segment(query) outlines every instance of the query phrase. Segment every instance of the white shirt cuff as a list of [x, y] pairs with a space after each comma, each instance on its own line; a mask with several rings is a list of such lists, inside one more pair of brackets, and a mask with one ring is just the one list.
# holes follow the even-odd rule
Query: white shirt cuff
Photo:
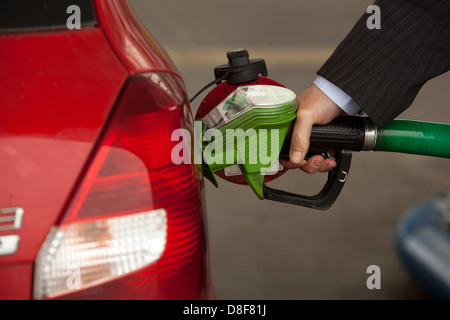
[[314, 82], [317, 87], [340, 107], [343, 111], [352, 116], [363, 112], [361, 108], [352, 98], [352, 97], [347, 94], [341, 89], [323, 77], [319, 75]]

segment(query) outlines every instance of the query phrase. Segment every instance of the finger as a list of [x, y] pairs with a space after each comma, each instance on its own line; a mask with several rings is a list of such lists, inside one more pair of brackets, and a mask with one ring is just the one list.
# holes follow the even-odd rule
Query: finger
[[300, 167], [300, 169], [307, 173], [312, 174], [319, 172], [319, 171], [324, 163], [325, 161], [323, 157], [319, 155], [315, 155], [309, 159], [303, 167]]
[[287, 160], [279, 159], [280, 163], [286, 168], [289, 169], [293, 169], [298, 167], [298, 165], [294, 164], [291, 162]]
[[296, 121], [293, 131], [292, 136], [290, 150], [290, 162], [298, 166], [305, 156], [308, 150], [309, 146], [309, 141], [313, 124], [315, 123], [309, 113], [305, 112], [299, 112], [297, 117], [295, 121]]
[[335, 160], [328, 158], [329, 159], [325, 159], [322, 165], [319, 170], [319, 171], [324, 173], [330, 171], [335, 168], [337, 164]]

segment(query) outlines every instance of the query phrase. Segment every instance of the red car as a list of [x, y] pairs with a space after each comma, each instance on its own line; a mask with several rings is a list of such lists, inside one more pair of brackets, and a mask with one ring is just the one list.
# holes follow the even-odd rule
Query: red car
[[175, 165], [171, 160], [171, 150], [179, 141], [171, 141], [172, 131], [180, 128], [193, 129], [193, 120], [184, 84], [179, 73], [163, 49], [138, 21], [129, 4], [125, 0], [31, 1], [25, 7], [20, 1], [4, 0], [0, 6], [0, 94], [1, 98], [0, 135], [0, 299], [206, 299], [214, 297], [211, 289], [201, 171], [194, 165], [185, 164]]

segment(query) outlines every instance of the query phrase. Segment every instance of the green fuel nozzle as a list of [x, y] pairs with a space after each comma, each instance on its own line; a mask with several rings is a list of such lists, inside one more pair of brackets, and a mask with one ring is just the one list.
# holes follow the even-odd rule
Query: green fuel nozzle
[[306, 158], [319, 154], [325, 157], [330, 157], [330, 150], [338, 165], [328, 173], [328, 179], [321, 191], [313, 196], [306, 196], [268, 187], [266, 183], [286, 171], [279, 163], [279, 159], [289, 159], [290, 146], [298, 105], [295, 93], [276, 82], [266, 77], [267, 73], [264, 60], [260, 59], [248, 60], [248, 51], [241, 49], [227, 53], [229, 63], [216, 68], [215, 73], [217, 86], [206, 96], [197, 112], [196, 119], [202, 123], [202, 135], [200, 142], [203, 162], [202, 166], [204, 175], [217, 186], [215, 174], [233, 182], [242, 183], [232, 179], [237, 175], [241, 175], [259, 198], [282, 202], [322, 210], [330, 208], [338, 197], [348, 176], [353, 151], [370, 151], [368, 150], [399, 152], [450, 158], [450, 125], [426, 122], [405, 120], [394, 120], [387, 127], [379, 128], [367, 117], [340, 116], [327, 125], [313, 125], [310, 141], [310, 147]]
[[264, 200], [263, 185], [265, 175], [279, 170], [278, 158], [288, 130], [292, 122], [295, 118], [298, 105], [295, 93], [288, 89], [279, 86], [265, 85], [250, 85], [238, 87], [202, 119], [205, 126], [202, 145], [203, 159], [211, 172], [215, 172], [226, 169], [231, 166], [238, 165], [244, 178], [259, 198]]

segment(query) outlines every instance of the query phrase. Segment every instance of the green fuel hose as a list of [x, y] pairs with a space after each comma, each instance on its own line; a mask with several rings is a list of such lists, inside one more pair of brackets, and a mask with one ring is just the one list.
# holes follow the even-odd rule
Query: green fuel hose
[[408, 120], [394, 120], [386, 126], [377, 130], [377, 141], [373, 151], [379, 151], [398, 152], [403, 153], [432, 156], [437, 157], [450, 158], [450, 124]]
[[[386, 126], [382, 128], [378, 128], [369, 118], [341, 116], [326, 125], [315, 125], [313, 127], [310, 139], [310, 149], [311, 155], [325, 153], [330, 149], [340, 150], [363, 151], [383, 151], [423, 155], [446, 158], [450, 158], [450, 124], [410, 120], [394, 120]], [[280, 153], [280, 159], [289, 159], [290, 142], [292, 136], [293, 124], [291, 124], [284, 143]]]
[[[346, 180], [350, 166], [351, 156], [351, 151], [385, 151], [429, 156], [446, 158], [450, 158], [450, 124], [408, 120], [394, 120], [384, 128], [378, 128], [368, 117], [355, 117], [341, 116], [326, 125], [317, 125], [313, 126], [310, 139], [309, 155], [324, 154], [329, 150], [338, 150], [337, 167], [328, 173], [328, 179], [322, 190], [314, 196], [306, 196], [275, 189], [263, 185], [264, 199], [288, 203], [323, 210], [328, 209], [334, 203]], [[280, 153], [280, 159], [289, 159], [290, 144], [292, 137], [293, 124], [291, 124]]]

